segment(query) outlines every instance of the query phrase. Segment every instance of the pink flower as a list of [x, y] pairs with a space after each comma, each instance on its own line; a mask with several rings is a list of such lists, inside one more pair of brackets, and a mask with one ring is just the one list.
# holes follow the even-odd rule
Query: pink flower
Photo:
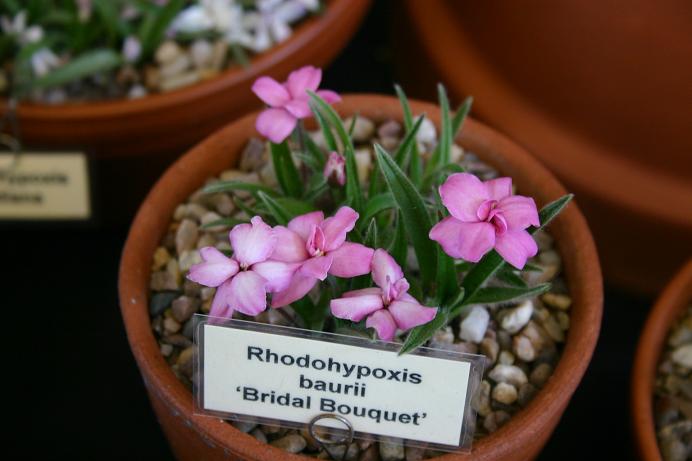
[[345, 169], [345, 158], [336, 152], [330, 152], [329, 157], [325, 165], [323, 174], [330, 184], [341, 186], [345, 184], [346, 180]]
[[341, 207], [333, 217], [325, 219], [322, 211], [311, 212], [297, 217], [290, 221], [286, 227], [278, 226], [274, 228], [277, 238], [277, 245], [271, 259], [288, 263], [300, 263], [300, 267], [295, 272], [288, 287], [272, 296], [272, 307], [282, 307], [302, 298], [314, 287], [318, 280], [323, 280], [330, 274], [339, 277], [353, 277], [366, 274], [370, 271], [373, 250], [362, 245], [346, 241], [346, 236], [354, 227], [359, 215], [349, 207]]
[[246, 315], [255, 316], [266, 309], [266, 294], [284, 290], [287, 286], [298, 265], [268, 260], [275, 249], [277, 240], [273, 229], [264, 223], [260, 216], [254, 216], [249, 224], [239, 224], [230, 231], [230, 240], [234, 255], [230, 259], [214, 247], [204, 247], [200, 251], [203, 262], [192, 266], [187, 276], [188, 279], [209, 287], [218, 287], [210, 309], [210, 316], [230, 318], [236, 309]]
[[290, 73], [287, 82], [282, 85], [272, 78], [264, 76], [257, 79], [252, 86], [252, 91], [270, 107], [263, 111], [257, 119], [256, 124], [257, 131], [275, 143], [280, 143], [289, 136], [297, 124], [297, 120], [309, 117], [311, 113], [309, 105], [309, 97], [307, 90], [313, 91], [329, 103], [340, 102], [339, 94], [329, 90], [317, 90], [322, 76], [322, 70], [309, 65]]
[[477, 263], [480, 258], [493, 248], [510, 264], [519, 269], [523, 268], [527, 259], [536, 255], [537, 246], [533, 238], [525, 229], [531, 225], [539, 226], [539, 219], [535, 203], [532, 198], [512, 194], [512, 178], [504, 177], [483, 182], [473, 175], [465, 173], [457, 173], [450, 176], [439, 189], [442, 202], [452, 216], [443, 219], [430, 230], [429, 237], [439, 243], [448, 255]]
[[409, 285], [403, 274], [401, 268], [389, 254], [384, 249], [377, 249], [372, 259], [372, 277], [377, 287], [368, 288], [344, 293], [342, 298], [332, 300], [330, 304], [331, 313], [336, 317], [358, 322], [367, 316], [366, 327], [375, 329], [379, 338], [388, 342], [393, 338], [397, 328], [404, 331], [431, 321], [437, 313], [437, 309], [421, 305], [417, 300], [407, 293]]

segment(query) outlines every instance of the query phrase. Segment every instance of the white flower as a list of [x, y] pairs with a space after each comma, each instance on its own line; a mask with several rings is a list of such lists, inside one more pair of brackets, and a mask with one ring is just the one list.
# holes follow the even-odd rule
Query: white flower
[[33, 53], [30, 59], [31, 64], [34, 74], [39, 77], [44, 75], [60, 65], [60, 59], [49, 49], [45, 47]]
[[142, 48], [141, 43], [136, 37], [132, 36], [128, 36], [123, 42], [122, 53], [123, 57], [127, 62], [132, 63], [136, 62], [140, 58]]
[[10, 35], [14, 35], [19, 43], [23, 45], [25, 44], [39, 42], [43, 37], [44, 33], [41, 27], [36, 25], [27, 27], [27, 12], [24, 10], [18, 12], [12, 20], [5, 16], [0, 17], [0, 26], [5, 34]]

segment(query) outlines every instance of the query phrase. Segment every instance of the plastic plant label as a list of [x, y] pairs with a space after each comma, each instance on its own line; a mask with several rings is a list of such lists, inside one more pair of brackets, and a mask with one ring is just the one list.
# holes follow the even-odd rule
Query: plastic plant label
[[[429, 447], [449, 451], [470, 450], [476, 416], [470, 402], [479, 387], [484, 357], [437, 349], [421, 348], [412, 353], [399, 356], [397, 352], [401, 345], [362, 338], [235, 320], [224, 320], [198, 315], [194, 341], [197, 346], [195, 396], [196, 412], [229, 419], [290, 427], [305, 427], [315, 417], [325, 414], [339, 415], [347, 420], [355, 437], [385, 436], [406, 439], [409, 445]], [[317, 424], [337, 433], [344, 425], [332, 419], [321, 419]]]
[[82, 153], [74, 152], [66, 153], [59, 152], [43, 153], [23, 152], [18, 155], [6, 153], [0, 154], [0, 219], [17, 220], [85, 220], [90, 218], [90, 190], [88, 166], [86, 156]]

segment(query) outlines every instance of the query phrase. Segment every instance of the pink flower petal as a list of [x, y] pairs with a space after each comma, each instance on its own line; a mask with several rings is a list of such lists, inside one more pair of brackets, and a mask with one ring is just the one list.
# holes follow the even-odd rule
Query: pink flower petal
[[537, 208], [533, 198], [517, 195], [504, 198], [499, 202], [498, 207], [507, 224], [508, 229], [513, 230], [522, 230], [531, 225], [539, 227], [540, 223]]
[[298, 216], [294, 218], [288, 223], [287, 227], [296, 233], [306, 242], [311, 235], [314, 226], [318, 226], [324, 219], [324, 215], [322, 211], [315, 211]]
[[273, 295], [272, 300], [272, 307], [277, 308], [285, 306], [306, 296], [319, 280], [315, 278], [303, 275], [300, 271], [297, 270], [290, 282], [288, 288]]
[[341, 97], [335, 92], [331, 90], [319, 90], [315, 93], [319, 96], [326, 102], [330, 104], [336, 103], [341, 101]]
[[369, 316], [366, 322], [366, 328], [374, 328], [379, 338], [384, 341], [391, 341], [394, 337], [396, 330], [396, 324], [391, 314], [387, 310], [383, 309], [376, 312]]
[[309, 255], [306, 249], [305, 240], [300, 237], [297, 233], [283, 226], [274, 226], [274, 234], [276, 238], [276, 245], [274, 251], [271, 256], [271, 259], [286, 262], [298, 262], [303, 261], [309, 258]]
[[460, 258], [472, 262], [478, 262], [483, 255], [493, 248], [495, 241], [495, 234], [494, 227], [489, 223], [484, 222], [468, 223], [462, 222], [453, 217], [447, 217], [435, 225], [431, 230], [429, 234], [430, 239], [438, 242], [446, 253], [454, 258]]
[[323, 173], [324, 177], [333, 185], [335, 183], [341, 186], [345, 184], [346, 179], [345, 172], [345, 158], [336, 152], [331, 151], [324, 168]]
[[316, 91], [322, 78], [322, 73], [321, 69], [311, 66], [305, 66], [290, 73], [287, 80], [286, 85], [290, 94], [293, 99], [307, 99], [308, 97], [307, 90]]
[[230, 293], [231, 281], [229, 280], [217, 288], [210, 310], [209, 315], [213, 317], [231, 318], [233, 313], [233, 308], [228, 305], [228, 297]]
[[237, 310], [246, 315], [255, 316], [266, 309], [266, 293], [265, 286], [267, 282], [263, 277], [253, 271], [244, 271], [239, 273], [231, 280], [230, 284], [229, 293], [227, 297], [228, 303], [231, 308]]
[[404, 277], [402, 269], [396, 262], [392, 256], [382, 249], [376, 249], [372, 259], [372, 276], [373, 280], [378, 286], [384, 290], [389, 290], [390, 286]]
[[476, 176], [466, 173], [456, 173], [449, 176], [443, 185], [438, 189], [444, 206], [448, 209], [452, 216], [463, 222], [478, 222], [477, 211], [482, 203], [489, 198], [488, 188]]
[[353, 229], [358, 218], [359, 214], [349, 207], [345, 206], [339, 208], [334, 216], [326, 219], [319, 225], [324, 233], [325, 243], [324, 251], [331, 251], [340, 247], [345, 241], [347, 233]]
[[252, 91], [265, 103], [273, 107], [280, 107], [289, 102], [291, 98], [289, 93], [284, 86], [272, 78], [264, 76], [257, 79], [252, 86]]
[[405, 331], [428, 322], [434, 318], [437, 312], [437, 308], [434, 308], [423, 306], [417, 302], [399, 301], [393, 301], [388, 307], [389, 311], [397, 324], [398, 328]]
[[366, 274], [370, 272], [371, 264], [373, 258], [374, 250], [363, 245], [349, 242], [344, 242], [340, 247], [328, 254], [333, 257], [333, 261], [329, 273], [338, 277], [348, 278]]
[[498, 235], [495, 244], [495, 248], [500, 255], [510, 264], [518, 269], [522, 270], [527, 260], [536, 255], [538, 251], [537, 244], [531, 235], [524, 230], [509, 230], [502, 235]]
[[313, 257], [305, 261], [300, 268], [301, 274], [305, 276], [323, 280], [327, 277], [328, 272], [332, 264], [333, 257], [330, 255]]
[[383, 308], [383, 302], [381, 296], [372, 294], [366, 294], [359, 296], [352, 296], [334, 299], [330, 301], [330, 309], [333, 315], [338, 318], [359, 322], [368, 315]]
[[486, 181], [484, 183], [487, 189], [490, 199], [496, 200], [500, 200], [511, 195], [512, 195], [512, 179], [509, 177], [502, 177]]
[[213, 247], [203, 247], [200, 252], [203, 262], [192, 266], [186, 277], [190, 280], [209, 287], [217, 287], [238, 272], [239, 267], [236, 261], [227, 257], [217, 249]]
[[256, 130], [262, 135], [266, 137], [275, 143], [281, 143], [291, 134], [297, 123], [297, 119], [284, 109], [271, 108], [261, 112], [256, 121]]
[[290, 114], [299, 119], [308, 118], [312, 113], [310, 107], [307, 100], [302, 100], [294, 99], [287, 103], [283, 106]]
[[266, 280], [265, 288], [267, 292], [276, 292], [284, 290], [288, 287], [295, 272], [301, 265], [300, 263], [288, 263], [277, 261], [265, 261], [252, 265], [252, 271], [258, 274]]
[[230, 242], [234, 252], [234, 257], [238, 262], [247, 266], [264, 261], [274, 252], [276, 242], [276, 238], [271, 227], [262, 221], [262, 217], [256, 216], [251, 219], [251, 224], [240, 224], [235, 226], [230, 232]]

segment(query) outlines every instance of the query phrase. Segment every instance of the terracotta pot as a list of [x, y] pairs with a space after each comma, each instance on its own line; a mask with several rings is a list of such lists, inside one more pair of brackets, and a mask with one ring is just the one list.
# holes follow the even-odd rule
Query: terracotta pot
[[[308, 458], [287, 454], [260, 442], [218, 419], [193, 415], [192, 395], [176, 378], [161, 354], [151, 328], [147, 305], [152, 255], [170, 222], [175, 208], [208, 179], [235, 163], [248, 138], [257, 135], [254, 128], [256, 113], [230, 124], [198, 145], [173, 165], [158, 182], [140, 208], [128, 237], [120, 267], [119, 288], [122, 312], [130, 344], [142, 374], [155, 411], [176, 455], [181, 459], [241, 459], [262, 460], [285, 459], [297, 460]], [[596, 249], [586, 223], [577, 206], [572, 203], [551, 227], [564, 261], [564, 269], [573, 299], [571, 326], [562, 357], [553, 376], [532, 402], [501, 429], [475, 444], [472, 455], [448, 455], [439, 459], [510, 460], [527, 460], [537, 455], [554, 429], [587, 367], [598, 336], [602, 309], [602, 283]], [[522, 193], [535, 197], [540, 206], [566, 193], [558, 181], [532, 157], [511, 141], [479, 122], [468, 120], [458, 140], [463, 146], [514, 179]], [[371, 95], [347, 95], [337, 108], [343, 117], [357, 113], [377, 121], [402, 118], [398, 101], [391, 97]], [[412, 102], [414, 113], [426, 112], [439, 127], [438, 109], [430, 104]]]
[[662, 461], [657, 441], [653, 408], [654, 388], [659, 360], [672, 323], [679, 317], [692, 300], [692, 258], [686, 264], [667, 286], [660, 296], [646, 321], [643, 331], [638, 343], [632, 376], [632, 385], [631, 402], [633, 427], [637, 446], [641, 459], [648, 461]]
[[689, 129], [689, 109], [692, 105], [692, 32], [692, 4], [683, 0], [670, 2], [630, 1], [625, 9], [618, 1], [592, 2], [572, 1], [454, 2], [446, 0], [414, 1], [407, 1], [410, 22], [432, 67], [430, 78], [441, 79], [457, 98], [470, 94], [475, 97], [474, 113], [505, 132], [536, 155], [576, 193], [593, 229], [607, 279], [630, 290], [656, 293], [692, 251], [692, 163], [692, 133]]
[[[32, 148], [81, 148], [99, 156], [120, 156], [182, 151], [231, 120], [260, 107], [261, 103], [249, 89], [258, 76], [269, 75], [282, 80], [293, 69], [308, 64], [323, 66], [332, 60], [355, 32], [369, 5], [370, 0], [330, 0], [323, 15], [308, 20], [297, 28], [293, 36], [284, 43], [254, 58], [248, 68], [232, 68], [212, 79], [174, 91], [153, 95], [140, 99], [54, 105], [21, 103], [18, 110], [23, 143]], [[6, 112], [6, 100], [0, 102], [0, 114]]]

